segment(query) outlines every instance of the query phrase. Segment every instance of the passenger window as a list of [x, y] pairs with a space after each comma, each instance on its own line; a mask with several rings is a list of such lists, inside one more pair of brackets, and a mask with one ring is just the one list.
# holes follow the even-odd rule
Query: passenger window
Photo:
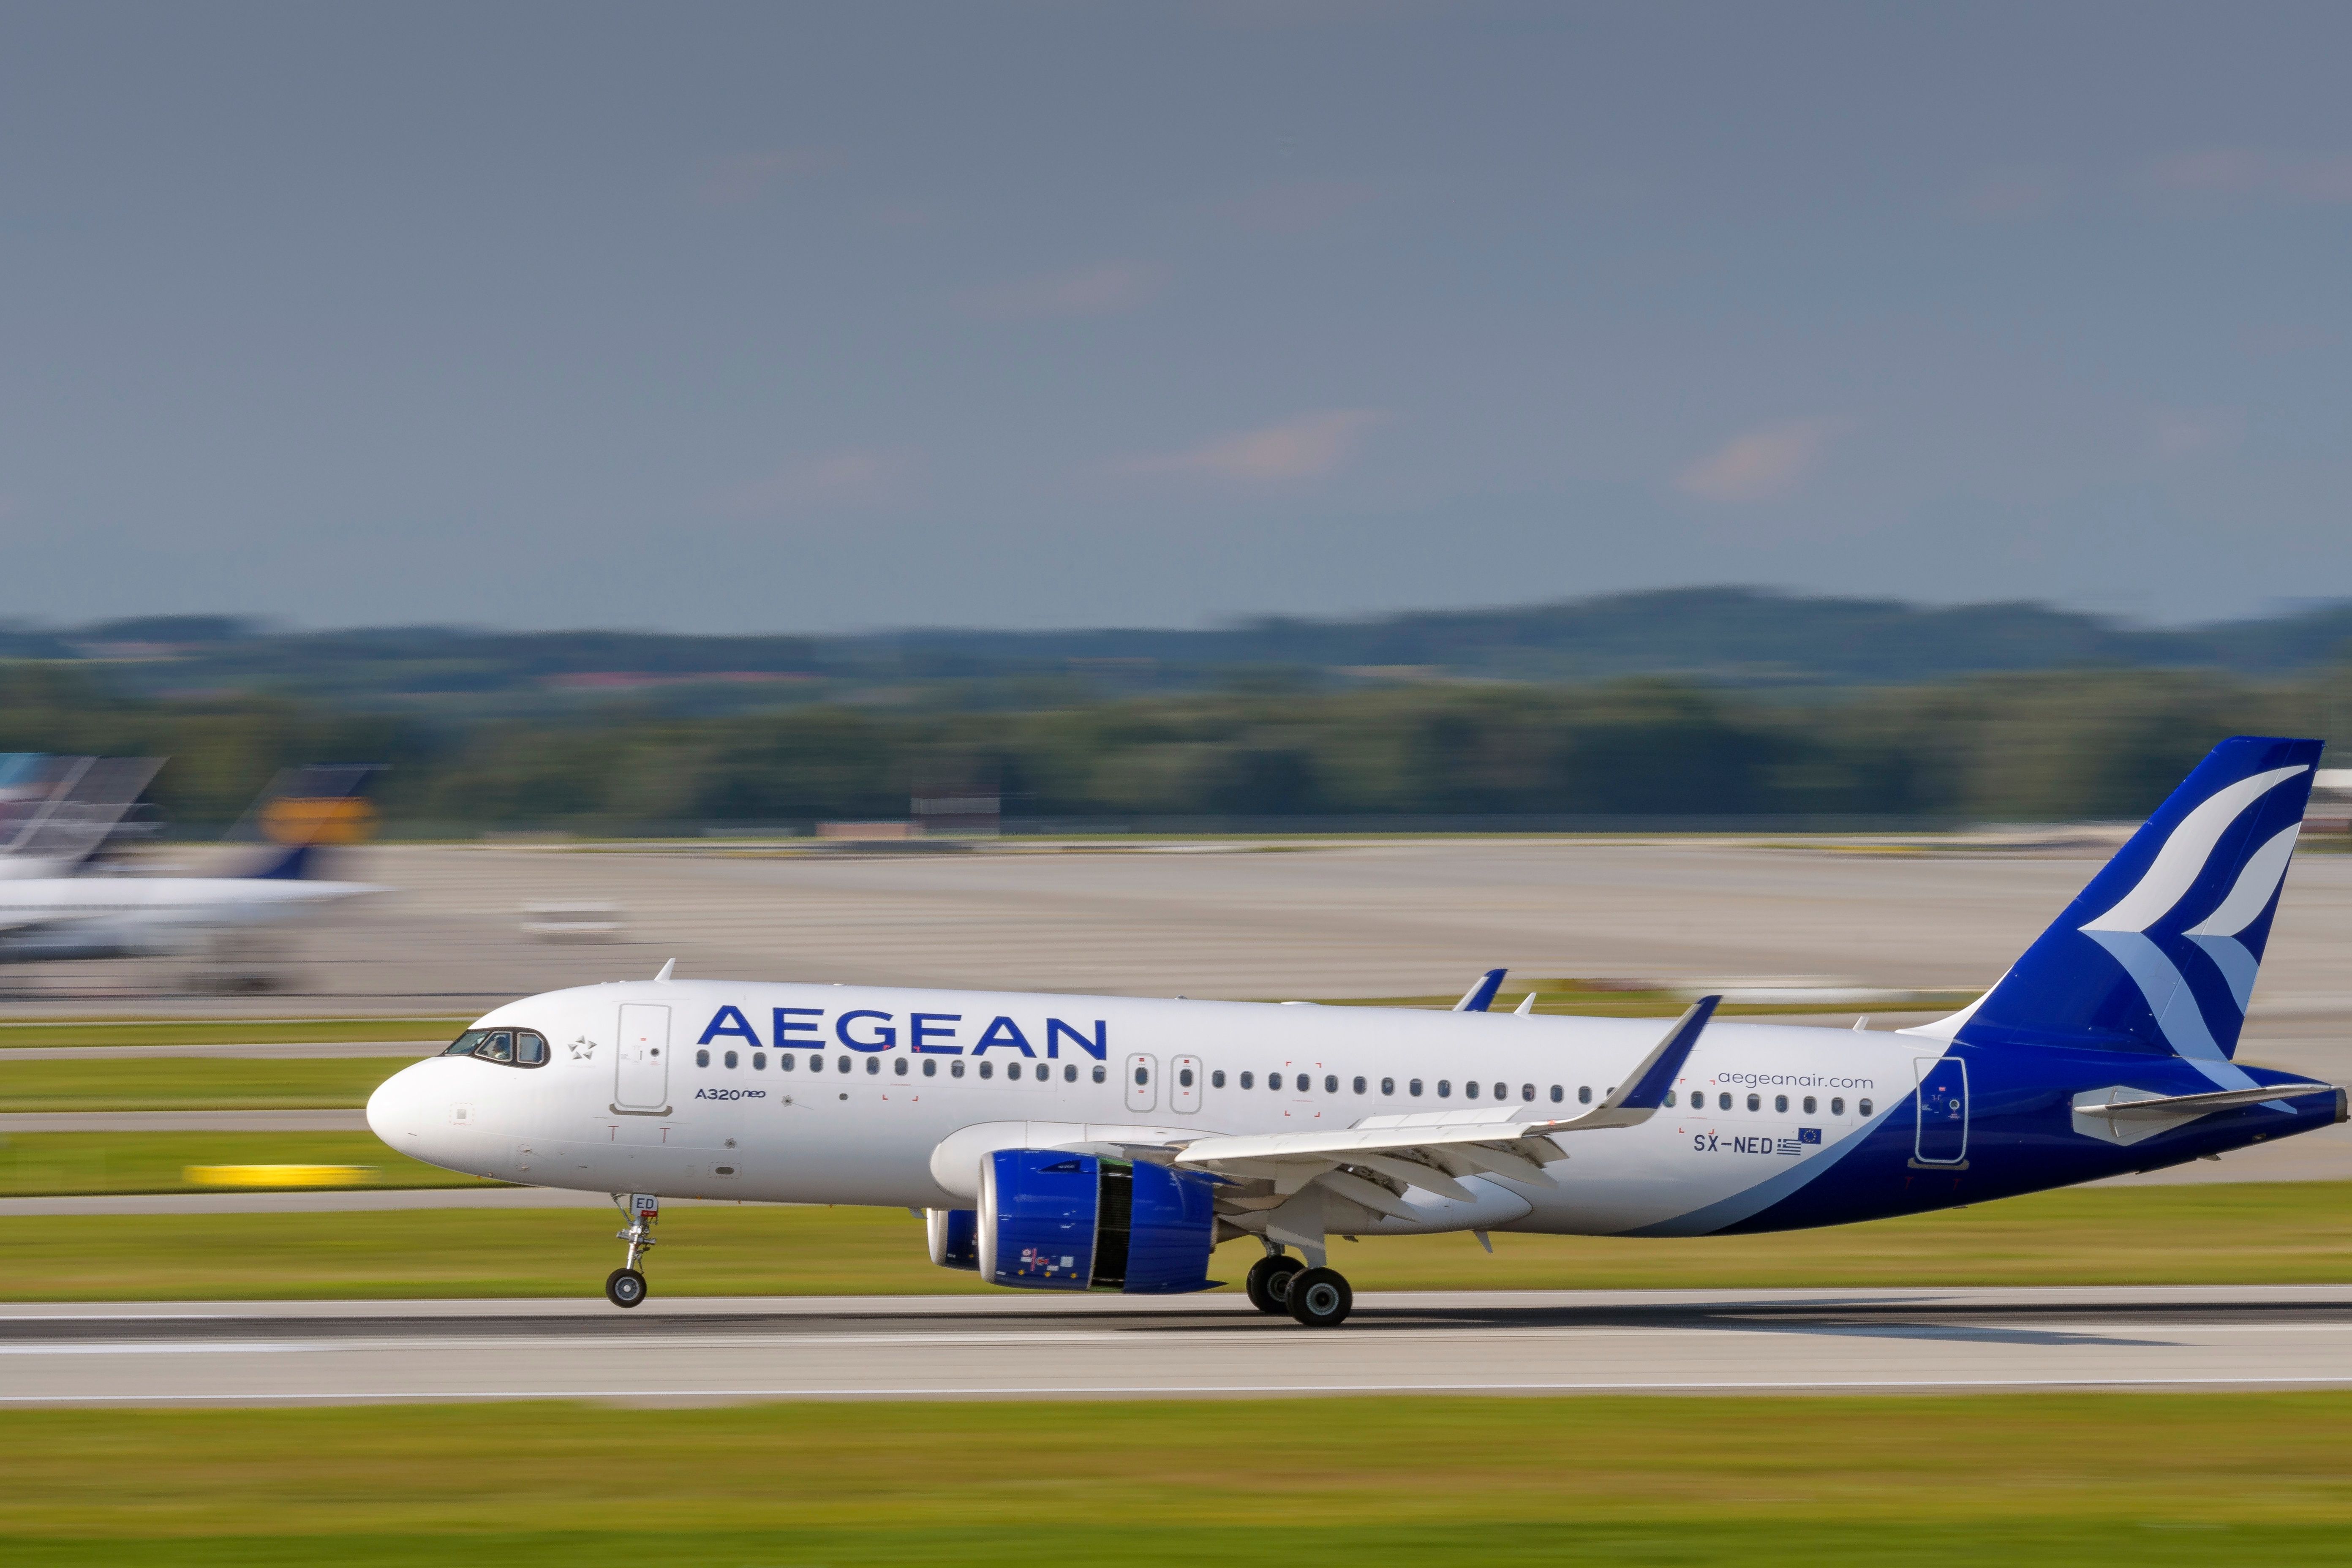
[[[893, 1070], [897, 1076], [908, 1076], [909, 1072], [908, 1059], [903, 1057], [895, 1058]], [[755, 1067], [759, 1060], [755, 1055]]]
[[1592, 1097], [1591, 1086], [1580, 1086], [1577, 1096], [1579, 1104], [1591, 1104]]
[[1324, 1081], [1324, 1091], [1328, 1094], [1334, 1094], [1338, 1093], [1339, 1084], [1336, 1075], [1326, 1075]]
[[866, 1070], [869, 1076], [878, 1075], [881, 1069], [881, 1058], [870, 1055], [866, 1059]]
[[1385, 1097], [1393, 1097], [1395, 1090], [1393, 1078], [1384, 1077], [1381, 1081], [1381, 1093]]
[[1107, 1079], [1107, 1068], [1101, 1065], [1097, 1065], [1091, 1070], [1092, 1081], [1097, 1084], [1104, 1083]]
[[1244, 1071], [1239, 1075], [1238, 1083], [1239, 1087], [1244, 1089], [1251, 1089], [1254, 1086], [1254, 1073], [1247, 1071]]
[[1777, 1113], [1785, 1113], [1789, 1108], [1789, 1100], [1786, 1094], [1775, 1096], [1774, 1106]]
[[1007, 1078], [1011, 1080], [1019, 1080], [1022, 1076], [1022, 1064], [1018, 1061], [1009, 1062], [1006, 1071]]
[[1733, 1096], [1728, 1092], [1723, 1092], [1718, 1095], [1718, 1109], [1722, 1110], [1730, 1110], [1733, 1106]]
[[935, 1058], [928, 1058], [923, 1062], [922, 1076], [932, 1078], [937, 1076], [938, 1063]]
[[1844, 1102], [1842, 1097], [1833, 1097], [1831, 1101], [1831, 1113], [1835, 1116], [1843, 1116], [1844, 1112]]
[[1452, 1086], [1450, 1080], [1440, 1079], [1437, 1085], [1437, 1093], [1439, 1098], [1450, 1098], [1452, 1091]]
[[754, 1070], [764, 1070], [767, 1064], [766, 1053], [760, 1051], [753, 1051], [751, 1058], [751, 1066]]
[[1415, 1079], [1409, 1081], [1408, 1089], [1410, 1097], [1419, 1098], [1423, 1092], [1423, 1080]]
[[796, 1069], [796, 1057], [791, 1053], [780, 1053], [778, 1059], [779, 1070], [789, 1072]]
[[1521, 1096], [1523, 1101], [1533, 1101], [1537, 1096], [1535, 1087], [1531, 1084], [1524, 1084]]
[[1179, 1081], [1180, 1087], [1188, 1088], [1192, 1087], [1195, 1080], [1195, 1075], [1193, 1069], [1188, 1067], [1179, 1069]]
[[993, 1077], [993, 1064], [983, 1058], [979, 1064], [978, 1070], [980, 1078], [986, 1080]]
[[845, 1055], [837, 1059], [837, 1071], [843, 1074], [847, 1074], [853, 1070], [853, 1059]]
[[1360, 1096], [1367, 1092], [1367, 1080], [1362, 1077], [1359, 1076], [1352, 1079], [1352, 1089], [1354, 1093]]
[[1860, 1115], [1866, 1118], [1872, 1115], [1872, 1101], [1867, 1098], [1859, 1100], [1857, 1109]]
[[1270, 1090], [1279, 1091], [1283, 1086], [1283, 1075], [1279, 1073], [1270, 1073], [1267, 1078], [1267, 1086]]
[[1815, 1097], [1808, 1096], [1802, 1100], [1802, 1108], [1803, 1113], [1810, 1116], [1816, 1113], [1817, 1102]]
[[1761, 1109], [1761, 1100], [1759, 1094], [1751, 1092], [1747, 1097], [1747, 1108], [1751, 1113]]
[[1498, 1100], [1507, 1100], [1509, 1097], [1508, 1084], [1499, 1082], [1494, 1085], [1494, 1097]]
[[723, 1064], [726, 1068], [732, 1069], [738, 1066], [739, 1058], [737, 1052], [733, 1050], [729, 1050], [724, 1053], [723, 1059]]
[[1664, 1092], [1663, 1104], [1669, 1109], [1676, 1105], [1676, 1094], [1675, 1090], [1670, 1089]]
[[1149, 1081], [1149, 1068], [1139, 1064], [1134, 1070], [1134, 1082], [1139, 1086], [1148, 1085]]
[[950, 1074], [952, 1078], [960, 1079], [965, 1076], [965, 1064], [961, 1058], [950, 1063]]
[[1464, 1087], [1465, 1098], [1475, 1100], [1480, 1092], [1480, 1086], [1475, 1081], [1466, 1081]]
[[1078, 1073], [1076, 1066], [1073, 1064], [1066, 1064], [1063, 1076], [1065, 1081], [1074, 1083], [1077, 1080]]
[[698, 1049], [696, 1056], [696, 1067], [700, 1068], [708, 1068], [710, 1064], [710, 1054], [708, 1049]]
[[537, 1033], [525, 1031], [517, 1036], [517, 1059], [520, 1064], [535, 1066], [543, 1064], [547, 1059], [547, 1048], [545, 1039]]
[[1564, 1089], [1562, 1086], [1555, 1084], [1549, 1089], [1549, 1098], [1552, 1102], [1559, 1103], [1564, 1100]]
[[[1210, 1081], [1211, 1087], [1222, 1089], [1226, 1086], [1226, 1077], [1223, 1069], [1213, 1069], [1211, 1075]], [[1075, 1079], [1075, 1068], [1071, 1068], [1069, 1076]]]

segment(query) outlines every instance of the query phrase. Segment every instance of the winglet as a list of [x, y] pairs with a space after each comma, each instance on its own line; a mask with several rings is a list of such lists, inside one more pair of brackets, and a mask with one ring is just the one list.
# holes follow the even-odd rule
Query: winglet
[[654, 978], [657, 983], [671, 981], [677, 960], [673, 957], [666, 962]]
[[1639, 1125], [1648, 1120], [1662, 1105], [1664, 1094], [1672, 1087], [1722, 997], [1712, 994], [1700, 997], [1680, 1018], [1624, 1083], [1586, 1114], [1566, 1121], [1526, 1128], [1528, 1133]]
[[1507, 971], [1501, 968], [1486, 971], [1480, 982], [1465, 994], [1453, 1010], [1456, 1012], [1487, 1012]]
[[1523, 1016], [1531, 1015], [1537, 999], [1537, 993], [1531, 989], [1514, 1010], [1514, 1016]]

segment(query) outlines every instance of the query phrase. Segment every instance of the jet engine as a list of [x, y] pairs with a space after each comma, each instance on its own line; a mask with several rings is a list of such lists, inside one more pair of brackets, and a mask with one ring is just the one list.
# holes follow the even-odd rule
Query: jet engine
[[925, 1210], [927, 1237], [931, 1263], [937, 1266], [970, 1270], [978, 1268], [977, 1211], [933, 1208]]
[[1098, 1289], [1134, 1293], [1182, 1293], [1213, 1288], [1204, 1273], [1214, 1239], [1213, 1178], [1153, 1164], [1053, 1151], [1005, 1149], [982, 1161], [977, 1224], [978, 1269], [991, 1283], [1019, 1288], [1074, 1290]]

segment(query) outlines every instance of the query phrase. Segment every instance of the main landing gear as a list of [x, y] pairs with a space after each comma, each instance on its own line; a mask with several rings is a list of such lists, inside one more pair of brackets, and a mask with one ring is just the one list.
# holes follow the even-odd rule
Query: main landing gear
[[630, 1310], [646, 1300], [648, 1285], [638, 1266], [645, 1253], [656, 1244], [652, 1233], [659, 1214], [657, 1194], [614, 1194], [614, 1201], [629, 1217], [630, 1224], [614, 1237], [629, 1244], [625, 1265], [610, 1273], [605, 1283], [605, 1295], [615, 1307]]
[[1329, 1268], [1310, 1268], [1298, 1259], [1273, 1252], [1252, 1267], [1245, 1279], [1245, 1290], [1254, 1307], [1272, 1316], [1286, 1313], [1302, 1325], [1318, 1328], [1338, 1327], [1352, 1309], [1352, 1289], [1342, 1274]]

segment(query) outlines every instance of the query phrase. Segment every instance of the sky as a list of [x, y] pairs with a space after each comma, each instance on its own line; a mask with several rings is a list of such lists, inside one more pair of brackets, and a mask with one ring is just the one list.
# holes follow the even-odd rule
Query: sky
[[145, 614], [247, 613], [298, 626], [411, 624], [774, 633], [921, 626], [1206, 626], [1262, 615], [1340, 616], [1731, 583], [1946, 603], [2038, 599], [2153, 623], [2199, 622], [2352, 595], [2352, 5], [1559, 4], [1202, 0], [1200, 4], [136, 5], [19, 3], [0, 22], [0, 617], [51, 626]]

